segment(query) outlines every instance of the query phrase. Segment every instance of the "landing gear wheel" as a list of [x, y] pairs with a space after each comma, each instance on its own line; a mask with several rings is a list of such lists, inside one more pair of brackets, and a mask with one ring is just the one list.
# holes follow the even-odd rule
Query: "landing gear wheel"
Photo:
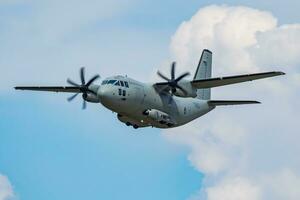
[[140, 128], [136, 125], [133, 125], [134, 130], [135, 129], [136, 129]]

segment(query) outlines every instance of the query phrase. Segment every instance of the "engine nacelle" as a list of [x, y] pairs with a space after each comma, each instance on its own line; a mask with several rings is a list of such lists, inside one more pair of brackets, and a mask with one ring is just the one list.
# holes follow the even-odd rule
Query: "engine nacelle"
[[197, 96], [197, 91], [196, 89], [192, 87], [191, 83], [188, 81], [182, 81], [177, 84], [182, 87], [186, 92], [187, 93], [185, 93], [181, 90], [177, 88], [175, 90], [174, 94], [175, 96], [184, 97], [193, 97], [193, 98]]
[[88, 102], [99, 103], [100, 101], [99, 97], [98, 97], [94, 94], [91, 93], [85, 94], [85, 92], [82, 96], [84, 100]]
[[171, 119], [169, 115], [161, 111], [154, 109], [149, 109], [145, 111], [144, 110], [144, 115], [145, 115], [151, 119], [158, 122], [162, 124], [166, 124], [170, 125], [174, 124]]

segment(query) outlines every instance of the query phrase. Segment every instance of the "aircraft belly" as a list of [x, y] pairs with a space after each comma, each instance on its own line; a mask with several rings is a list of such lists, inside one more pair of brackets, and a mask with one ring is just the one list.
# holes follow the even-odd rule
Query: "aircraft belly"
[[[206, 100], [202, 100], [193, 98], [184, 98], [173, 96], [170, 100], [170, 96], [166, 94], [159, 94], [152, 90], [148, 88], [140, 89], [142, 88], [136, 90], [136, 98], [130, 100], [134, 101], [128, 101], [126, 108], [122, 114], [135, 121], [139, 127], [143, 127], [150, 126], [160, 128], [170, 128], [180, 126], [185, 124], [205, 114], [214, 108], [208, 105]], [[162, 123], [160, 121], [150, 118], [143, 113], [147, 110], [153, 109], [166, 114], [170, 117], [171, 124]]]

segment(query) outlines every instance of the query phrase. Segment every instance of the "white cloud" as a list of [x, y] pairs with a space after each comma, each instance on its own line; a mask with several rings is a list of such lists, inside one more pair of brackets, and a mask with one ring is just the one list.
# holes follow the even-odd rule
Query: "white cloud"
[[13, 190], [11, 185], [7, 177], [5, 176], [0, 174], [0, 200], [8, 200], [13, 198], [14, 196]]
[[298, 200], [300, 197], [300, 178], [299, 174], [295, 173], [295, 172], [289, 169], [284, 169], [280, 171], [273, 174], [271, 173], [263, 177], [261, 181], [261, 187], [262, 187], [269, 192], [265, 194], [265, 199], [270, 199], [279, 200], [283, 199], [294, 200]]
[[245, 7], [210, 6], [202, 9], [192, 17], [190, 21], [182, 23], [173, 37], [171, 45], [171, 51], [180, 64], [186, 66], [195, 67], [199, 57], [203, 48], [208, 48], [214, 51], [214, 55], [219, 58], [214, 61], [214, 72], [219, 73], [224, 73], [229, 71], [242, 72], [257, 70], [246, 49], [256, 44], [256, 34], [262, 32], [273, 29], [277, 25], [277, 21], [269, 12], [263, 12], [253, 9]]
[[296, 100], [300, 98], [299, 72], [300, 56], [300, 24], [284, 25], [278, 25], [277, 20], [271, 13], [245, 7], [234, 7], [213, 5], [201, 9], [189, 20], [182, 23], [172, 38], [170, 48], [173, 58], [179, 62], [179, 71], [195, 71], [202, 49], [209, 48], [214, 52], [213, 69], [214, 75], [228, 75], [249, 72], [280, 70], [287, 72], [287, 76], [260, 81], [213, 89], [213, 99], [257, 99], [262, 101], [263, 105], [218, 108], [206, 116], [183, 127], [164, 131], [166, 138], [171, 141], [188, 146], [191, 151], [188, 157], [194, 167], [204, 174], [203, 186], [200, 191], [201, 197], [196, 195], [196, 199], [205, 199], [209, 200], [222, 199], [256, 199], [260, 200], [269, 199], [281, 200], [286, 199], [300, 199], [298, 190], [300, 186], [300, 159], [297, 155], [300, 150], [298, 143], [299, 139], [298, 122], [300, 118], [299, 109], [300, 103]]
[[[284, 25], [265, 32], [257, 34], [257, 43], [252, 47], [251, 52], [252, 55], [255, 55], [254, 59], [256, 60], [257, 65], [265, 66], [269, 67], [274, 66], [284, 66], [289, 69], [293, 69], [298, 66], [299, 66], [300, 62], [298, 55], [300, 54], [300, 50], [299, 46], [300, 40], [299, 33], [300, 35], [300, 24], [294, 24], [292, 25]], [[299, 68], [295, 70], [299, 71]]]
[[218, 200], [222, 199], [223, 200], [259, 200], [261, 199], [261, 195], [260, 188], [251, 183], [250, 181], [240, 177], [231, 177], [231, 178], [227, 180], [223, 180], [219, 185], [211, 187], [206, 188], [207, 194], [207, 199], [210, 200]]

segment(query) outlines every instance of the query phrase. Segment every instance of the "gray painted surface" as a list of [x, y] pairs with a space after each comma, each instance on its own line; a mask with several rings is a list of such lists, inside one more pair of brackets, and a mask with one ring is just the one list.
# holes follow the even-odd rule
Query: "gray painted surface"
[[[194, 80], [201, 80], [211, 78], [212, 74], [212, 52], [208, 50], [204, 50], [202, 53], [197, 69], [194, 78]], [[208, 100], [211, 98], [211, 89], [209, 88], [205, 89], [198, 89], [197, 92], [197, 98], [201, 99]]]

